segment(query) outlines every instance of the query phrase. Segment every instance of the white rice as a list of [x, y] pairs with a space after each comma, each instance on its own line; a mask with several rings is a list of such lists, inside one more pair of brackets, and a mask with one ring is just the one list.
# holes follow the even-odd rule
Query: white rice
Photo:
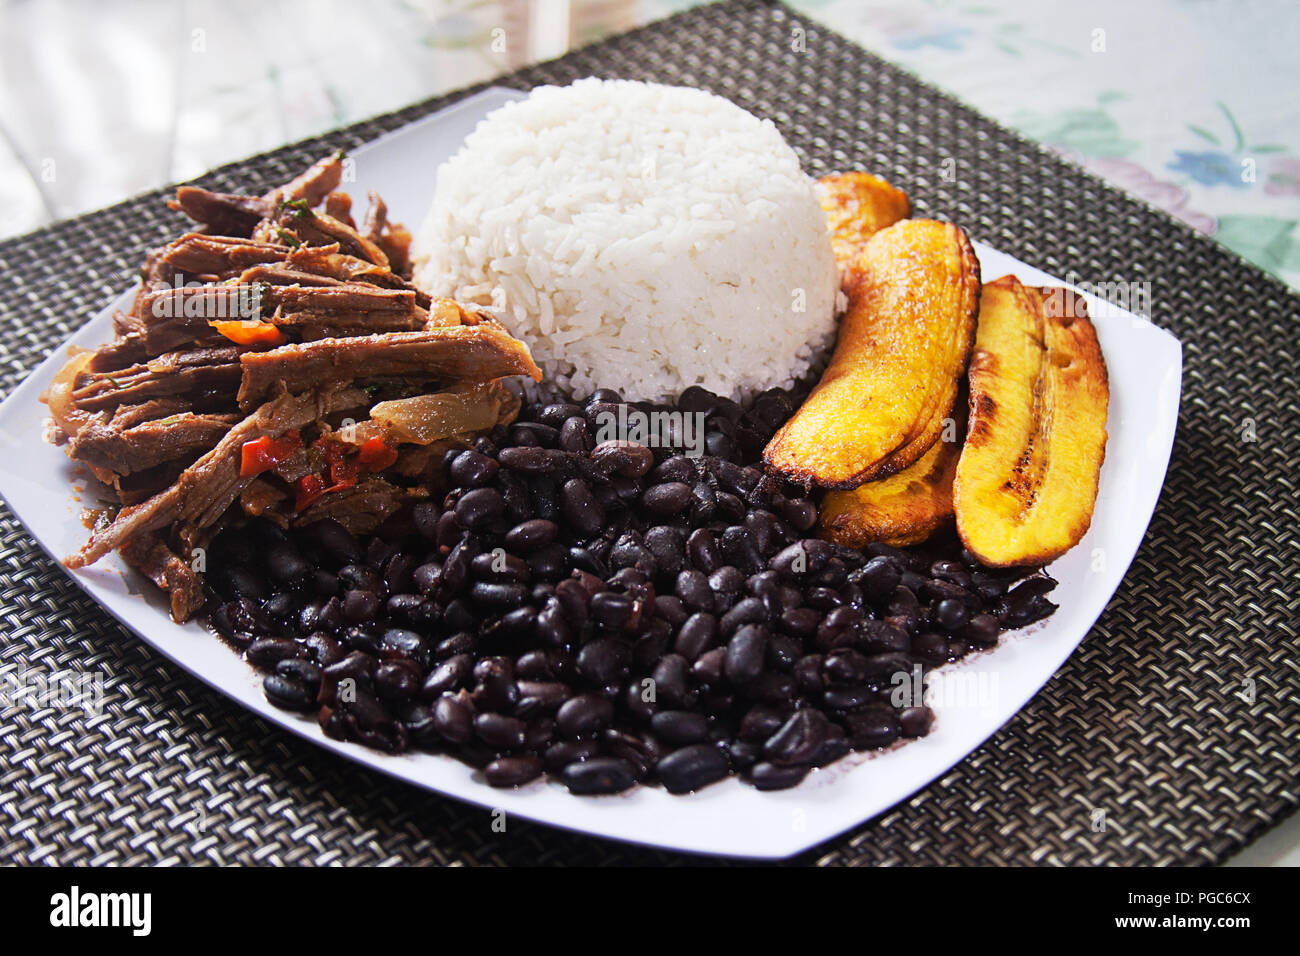
[[490, 308], [513, 333], [526, 341], [544, 372], [581, 396], [599, 387], [616, 388], [628, 399], [667, 401], [694, 384], [742, 401], [767, 387], [786, 386], [806, 372], [833, 335], [839, 282], [826, 218], [794, 152], [770, 121], [760, 120], [725, 99], [694, 89], [588, 78], [566, 87], [545, 87], [490, 114], [467, 139], [460, 152], [440, 168], [433, 205], [415, 240], [415, 282], [427, 292]]

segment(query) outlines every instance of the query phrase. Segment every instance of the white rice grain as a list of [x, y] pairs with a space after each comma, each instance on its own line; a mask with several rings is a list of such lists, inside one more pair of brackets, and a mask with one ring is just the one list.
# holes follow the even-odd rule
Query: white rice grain
[[527, 342], [544, 373], [581, 396], [602, 385], [619, 389], [628, 399], [669, 400], [693, 384], [742, 400], [772, 386], [787, 386], [807, 371], [834, 333], [838, 279], [825, 216], [795, 154], [771, 122], [758, 119], [726, 100], [698, 90], [591, 78], [563, 87], [545, 87], [490, 114], [439, 172], [434, 202], [415, 242], [416, 281], [425, 291], [489, 309], [515, 334]]

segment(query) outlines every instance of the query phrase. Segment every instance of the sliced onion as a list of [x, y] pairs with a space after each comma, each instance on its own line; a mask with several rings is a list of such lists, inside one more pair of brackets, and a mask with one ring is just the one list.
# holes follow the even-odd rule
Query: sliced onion
[[371, 408], [371, 419], [387, 427], [389, 442], [425, 445], [456, 435], [489, 429], [498, 423], [507, 393], [497, 385], [489, 383], [461, 391], [421, 395], [410, 398], [382, 402]]
[[96, 353], [90, 350], [83, 350], [74, 354], [55, 376], [45, 393], [44, 399], [50, 409], [51, 415], [62, 431], [70, 437], [74, 437], [92, 414], [76, 407], [72, 397], [77, 377], [87, 368]]

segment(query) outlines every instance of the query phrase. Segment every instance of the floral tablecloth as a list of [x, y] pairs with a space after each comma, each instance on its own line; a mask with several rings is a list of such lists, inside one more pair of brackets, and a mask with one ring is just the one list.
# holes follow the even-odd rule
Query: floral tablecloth
[[[498, 73], [691, 5], [683, 0], [381, 1], [359, 5], [333, 0], [260, 3], [256, 30], [217, 0], [174, 4], [145, 0], [106, 5], [84, 0], [56, 0], [38, 5], [6, 0], [0, 4], [0, 235], [14, 234], [258, 151]], [[1285, 1], [1252, 3], [1107, 0], [1085, 4], [1015, 0], [987, 3], [946, 0], [795, 0], [792, 5], [1179, 218], [1296, 287], [1300, 282], [1300, 62], [1300, 6]]]
[[1290, 1], [1241, 3], [1179, 0], [1097, 0], [1085, 4], [1004, 0], [998, 2], [799, 0], [797, 7], [1033, 139], [1050, 146], [1104, 178], [1173, 215], [1294, 286], [1300, 286], [1300, 58], [1300, 5]]
[[[692, 5], [694, 0], [469, 0], [266, 0], [252, 22], [222, 0], [124, 0], [108, 5], [95, 0], [0, 0], [0, 236], [16, 234], [226, 162], [500, 73]], [[1236, 3], [1211, 0], [1100, 0], [1084, 4], [1018, 0], [793, 0], [793, 6], [1215, 238], [1256, 264], [1300, 288], [1300, 57], [1300, 6], [1289, 0]]]

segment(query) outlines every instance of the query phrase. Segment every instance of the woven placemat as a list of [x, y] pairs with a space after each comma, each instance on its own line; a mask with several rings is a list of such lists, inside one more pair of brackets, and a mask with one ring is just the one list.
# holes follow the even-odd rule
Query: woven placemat
[[[1061, 276], [1071, 271], [1089, 281], [1151, 281], [1153, 320], [1182, 338], [1186, 368], [1178, 438], [1163, 497], [1133, 567], [1091, 635], [1042, 692], [990, 741], [922, 792], [873, 821], [798, 858], [820, 864], [1209, 863], [1221, 860], [1294, 809], [1300, 796], [1300, 682], [1294, 629], [1299, 564], [1294, 450], [1300, 427], [1294, 334], [1300, 327], [1300, 297], [1185, 226], [1131, 199], [784, 7], [746, 0], [700, 8], [497, 81], [523, 89], [593, 74], [702, 86], [776, 122], [813, 174], [858, 167], [877, 171], [908, 191], [919, 214], [955, 220], [981, 240]], [[489, 813], [421, 791], [328, 754], [252, 716], [151, 650], [92, 603], [0, 507], [0, 664], [40, 671], [98, 671], [106, 682], [103, 713], [10, 706], [0, 712], [0, 861], [57, 863], [669, 863], [695, 860], [511, 821], [506, 834], [494, 833]], [[144, 252], [182, 227], [158, 192], [0, 244], [0, 385], [6, 393], [56, 345], [129, 282]], [[455, 101], [461, 92], [215, 171], [202, 184], [232, 191], [284, 180], [331, 147], [354, 146]]]

